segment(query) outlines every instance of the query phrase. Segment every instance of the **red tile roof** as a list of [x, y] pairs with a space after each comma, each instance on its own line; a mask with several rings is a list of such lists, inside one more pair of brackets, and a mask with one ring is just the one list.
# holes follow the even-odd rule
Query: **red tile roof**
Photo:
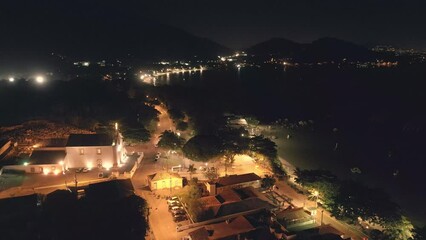
[[[227, 238], [235, 236], [255, 230], [255, 229], [247, 219], [243, 216], [238, 216], [238, 217], [230, 219], [226, 221], [214, 224], [207, 225], [190, 233], [189, 234], [193, 240], [215, 240]], [[206, 234], [208, 235], [206, 238]]]
[[234, 175], [224, 176], [226, 177], [221, 177], [217, 180], [217, 184], [220, 186], [228, 186], [243, 183], [255, 181], [262, 179], [259, 176], [254, 173], [247, 173], [249, 174]]

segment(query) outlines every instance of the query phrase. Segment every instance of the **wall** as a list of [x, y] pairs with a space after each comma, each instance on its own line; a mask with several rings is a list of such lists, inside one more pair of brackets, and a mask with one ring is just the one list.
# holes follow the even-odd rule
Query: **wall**
[[[26, 165], [28, 166], [22, 165], [13, 165], [5, 166], [4, 165], [3, 170], [13, 170], [24, 171], [27, 173], [33, 173], [40, 174], [44, 172], [47, 174], [54, 174], [52, 173], [60, 174], [62, 171], [62, 166], [58, 164], [41, 164], [39, 165]], [[34, 173], [32, 170], [33, 167]]]
[[[156, 181], [152, 181], [150, 182], [150, 186], [151, 190], [166, 189], [178, 187], [182, 188], [183, 186], [183, 179], [181, 178], [171, 178], [171, 182], [169, 179], [160, 180]], [[170, 184], [170, 182], [171, 183], [171, 187]]]
[[236, 188], [236, 189], [240, 188], [251, 187], [256, 188], [260, 188], [261, 186], [260, 180], [256, 180], [256, 181], [247, 182], [233, 185], [231, 185], [223, 187], [218, 187], [217, 189], [217, 193], [221, 193], [223, 190], [227, 189]]
[[1, 147], [0, 150], [0, 155], [1, 155], [7, 151], [11, 146], [11, 141], [7, 141], [3, 146], [0, 146]]
[[[97, 146], [95, 147], [66, 147], [66, 153], [65, 164], [67, 168], [81, 168], [79, 167], [98, 168], [98, 160], [101, 160], [102, 166], [105, 168], [110, 168], [116, 165], [117, 154], [113, 146]], [[82, 156], [80, 153], [80, 149], [83, 149], [84, 153]], [[101, 154], [97, 154], [97, 149], [101, 149]]]

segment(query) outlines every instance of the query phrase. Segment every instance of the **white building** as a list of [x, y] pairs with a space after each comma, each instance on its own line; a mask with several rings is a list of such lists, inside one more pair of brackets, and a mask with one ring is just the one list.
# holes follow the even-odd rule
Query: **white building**
[[115, 139], [107, 134], [71, 134], [68, 139], [66, 146], [65, 168], [77, 168], [86, 167], [90, 169], [95, 168], [100, 168], [109, 169], [117, 166], [122, 163], [123, 156], [125, 155], [123, 151], [123, 141], [121, 136], [118, 132]]
[[13, 170], [22, 171], [26, 173], [34, 173], [53, 174], [57, 175], [63, 172], [64, 168], [65, 150], [60, 148], [47, 148], [43, 149], [37, 149], [33, 151], [28, 160], [27, 160], [21, 164], [4, 166], [1, 171], [9, 170]]

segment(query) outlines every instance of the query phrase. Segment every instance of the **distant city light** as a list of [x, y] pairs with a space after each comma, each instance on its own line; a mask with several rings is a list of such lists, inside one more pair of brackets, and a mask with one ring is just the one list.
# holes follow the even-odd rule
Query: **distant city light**
[[30, 164], [28, 162], [24, 162], [23, 164], [24, 166], [28, 166]]
[[8, 80], [10, 81], [8, 82], [14, 82], [15, 81], [14, 77], [10, 77]]
[[37, 76], [36, 79], [35, 79], [38, 84], [43, 84], [45, 80], [43, 76]]

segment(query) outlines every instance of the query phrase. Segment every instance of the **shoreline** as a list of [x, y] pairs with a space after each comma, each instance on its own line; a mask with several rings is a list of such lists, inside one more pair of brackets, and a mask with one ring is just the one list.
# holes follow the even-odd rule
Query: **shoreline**
[[[381, 172], [375, 172], [372, 166], [352, 162], [345, 158], [346, 161], [342, 162], [340, 157], [336, 157], [330, 150], [333, 146], [333, 142], [316, 134], [296, 132], [283, 128], [276, 127], [271, 129], [262, 127], [262, 134], [270, 138], [276, 143], [278, 152], [278, 157], [287, 173], [294, 179], [294, 170], [298, 167], [302, 169], [320, 169], [329, 171], [342, 180], [349, 179], [362, 182], [369, 187], [383, 189], [391, 198], [396, 203], [400, 206], [405, 216], [409, 217], [413, 224], [421, 227], [426, 225], [426, 212], [420, 208], [422, 202], [425, 198], [424, 194], [419, 195], [416, 191], [409, 190], [410, 185], [407, 185], [407, 176], [402, 175], [397, 178], [386, 175], [383, 168]], [[362, 174], [354, 174], [350, 172], [350, 167], [361, 167]], [[292, 134], [292, 138], [288, 140], [284, 137], [288, 134]], [[402, 174], [407, 174], [408, 172], [402, 170]]]

